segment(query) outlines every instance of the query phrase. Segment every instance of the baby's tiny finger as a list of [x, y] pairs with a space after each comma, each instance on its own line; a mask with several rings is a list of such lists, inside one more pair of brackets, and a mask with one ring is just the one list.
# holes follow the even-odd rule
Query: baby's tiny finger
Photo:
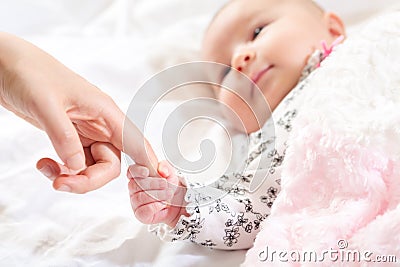
[[150, 204], [144, 205], [137, 207], [132, 206], [134, 213], [138, 220], [145, 224], [151, 224], [158, 223], [162, 222], [162, 221], [166, 215], [167, 210], [165, 205], [163, 203], [159, 202], [155, 202]]
[[149, 178], [143, 178], [135, 179], [136, 182], [138, 186], [144, 190], [164, 190], [168, 188], [168, 183], [166, 179], [164, 179], [148, 177]]
[[131, 178], [131, 179], [128, 184], [128, 189], [131, 194], [136, 192], [152, 190], [165, 190], [169, 188], [168, 181], [165, 179], [155, 178], [149, 177], [145, 178], [141, 178], [135, 177], [137, 178]]
[[134, 205], [138, 207], [142, 205], [150, 204], [150, 203], [162, 201], [167, 201], [171, 198], [173, 194], [172, 191], [168, 190], [149, 190], [147, 191], [141, 191], [134, 193], [130, 195], [131, 197], [132, 205]]

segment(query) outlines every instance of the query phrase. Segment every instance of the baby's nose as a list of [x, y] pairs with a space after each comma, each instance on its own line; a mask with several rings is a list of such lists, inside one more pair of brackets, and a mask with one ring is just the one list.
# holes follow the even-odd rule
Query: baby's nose
[[251, 51], [243, 51], [245, 52], [237, 53], [235, 54], [232, 59], [232, 64], [231, 62], [232, 67], [238, 70], [239, 71], [244, 72], [246, 67], [248, 66], [255, 57], [255, 53]]

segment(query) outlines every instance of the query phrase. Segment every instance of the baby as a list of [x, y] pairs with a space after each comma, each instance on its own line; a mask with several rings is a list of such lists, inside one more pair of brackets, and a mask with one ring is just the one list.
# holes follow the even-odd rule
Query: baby
[[[220, 75], [221, 83], [230, 75], [236, 71], [241, 72], [257, 85], [273, 112], [262, 128], [249, 114], [243, 102], [229, 90], [219, 89], [217, 95], [218, 100], [231, 108], [238, 114], [251, 141], [251, 153], [243, 159], [246, 169], [244, 173], [227, 173], [214, 184], [203, 190], [197, 190], [176, 174], [175, 170], [165, 162], [160, 162], [158, 172], [164, 179], [157, 177], [148, 177], [149, 171], [144, 166], [132, 165], [128, 169], [129, 187], [132, 207], [137, 218], [143, 223], [152, 224], [151, 228], [161, 239], [170, 241], [187, 240], [209, 247], [224, 249], [246, 249], [251, 247], [262, 221], [269, 216], [273, 202], [280, 190], [280, 167], [284, 159], [287, 136], [291, 129], [291, 124], [297, 113], [302, 90], [310, 77], [310, 73], [328, 56], [334, 46], [343, 39], [345, 32], [341, 19], [334, 14], [326, 12], [309, 0], [233, 0], [223, 7], [214, 18], [206, 32], [203, 45], [203, 56], [205, 60], [224, 64], [228, 66]], [[259, 176], [266, 177], [255, 191], [249, 190], [251, 183]], [[273, 137], [264, 135], [258, 130], [273, 127], [275, 132]], [[208, 202], [217, 191], [222, 191], [228, 194]]]

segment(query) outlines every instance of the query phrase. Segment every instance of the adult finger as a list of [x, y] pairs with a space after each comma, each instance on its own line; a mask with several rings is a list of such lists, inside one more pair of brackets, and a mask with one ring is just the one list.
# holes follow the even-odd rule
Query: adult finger
[[92, 155], [95, 163], [76, 175], [60, 175], [54, 180], [53, 187], [57, 190], [66, 191], [76, 193], [85, 193], [97, 189], [101, 187], [113, 179], [119, 176], [120, 172], [120, 151], [112, 145], [108, 143], [95, 142], [91, 147]]
[[149, 169], [149, 175], [155, 177], [153, 176], [158, 176], [156, 171], [158, 163], [158, 160], [152, 148], [139, 129], [126, 117], [123, 124], [123, 129], [121, 129], [123, 132], [123, 150], [126, 154], [132, 158], [134, 162], [140, 165], [145, 166]]
[[47, 109], [39, 108], [37, 111], [37, 119], [43, 130], [47, 133], [58, 155], [68, 168], [77, 171], [81, 170], [85, 168], [85, 160], [83, 148], [76, 130], [71, 120], [66, 113], [56, 101], [52, 101], [50, 96], [43, 96], [46, 98], [38, 105], [43, 105]]
[[136, 163], [149, 168], [150, 177], [158, 175], [156, 171], [158, 163], [158, 160], [152, 148], [141, 132], [118, 107], [112, 99], [105, 94], [102, 98], [104, 103], [101, 114], [106, 120], [108, 125], [111, 125], [113, 130], [110, 142], [116, 147], [125, 153]]
[[[36, 167], [41, 173], [51, 180], [54, 181], [55, 178], [63, 174], [71, 175], [75, 175], [79, 172], [78, 171], [74, 171], [65, 166], [50, 158], [42, 158], [37, 162]], [[86, 161], [86, 166], [90, 166], [94, 164], [95, 164], [95, 162], [92, 156], [90, 151], [90, 147], [88, 148], [84, 148], [84, 150]]]
[[158, 164], [158, 168], [157, 170], [160, 175], [165, 178], [167, 178], [175, 174], [175, 169], [170, 165], [168, 161], [164, 160], [163, 160]]
[[54, 181], [56, 177], [57, 177], [63, 174], [72, 175], [76, 175], [77, 173], [70, 170], [70, 169], [63, 165], [49, 158], [42, 158], [37, 162], [36, 167], [40, 172], [52, 181]]

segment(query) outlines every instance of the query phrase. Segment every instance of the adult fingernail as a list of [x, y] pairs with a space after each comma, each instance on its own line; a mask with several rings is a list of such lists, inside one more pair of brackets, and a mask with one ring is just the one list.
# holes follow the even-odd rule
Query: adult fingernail
[[84, 164], [85, 160], [82, 154], [81, 153], [77, 153], [66, 160], [67, 167], [73, 170], [78, 171], [79, 171], [86, 167], [85, 166]]
[[71, 188], [69, 186], [65, 185], [61, 185], [57, 190], [59, 191], [66, 192], [71, 192]]
[[42, 174], [49, 178], [51, 178], [53, 175], [53, 170], [48, 166], [46, 165], [39, 169], [39, 170]]
[[169, 171], [167, 167], [162, 165], [161, 165], [159, 169], [159, 171], [164, 177], [168, 177], [169, 175]]

